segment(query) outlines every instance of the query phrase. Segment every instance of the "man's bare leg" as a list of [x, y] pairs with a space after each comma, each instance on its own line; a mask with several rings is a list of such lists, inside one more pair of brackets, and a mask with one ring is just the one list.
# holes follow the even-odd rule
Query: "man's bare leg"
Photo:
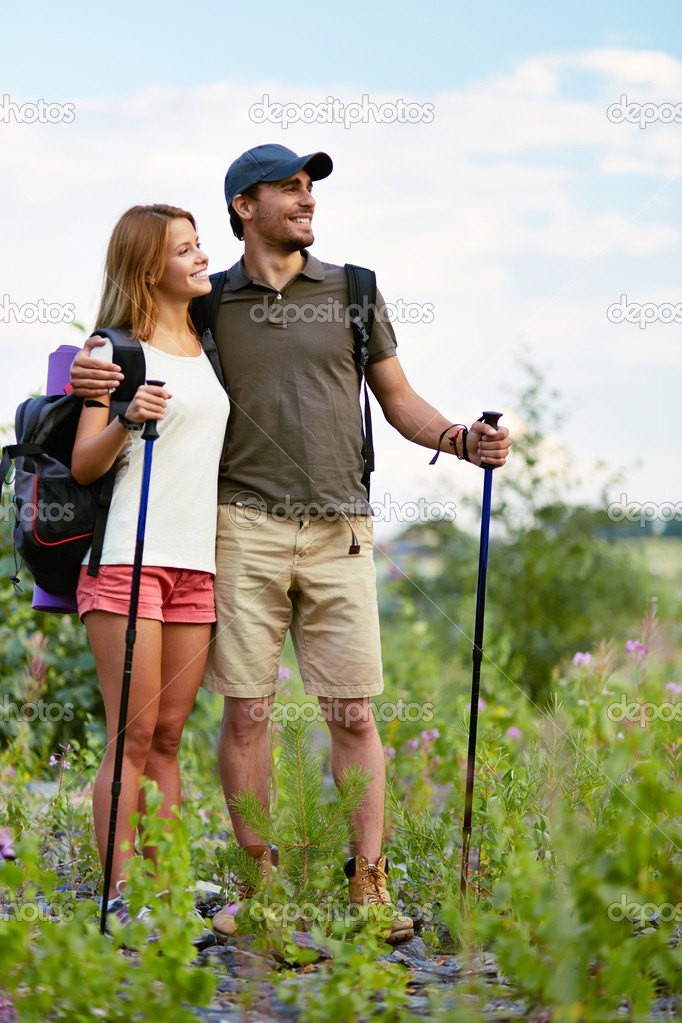
[[226, 697], [218, 744], [218, 764], [222, 785], [236, 838], [240, 846], [263, 845], [264, 839], [249, 828], [231, 806], [230, 801], [235, 794], [252, 790], [267, 813], [269, 809], [268, 791], [272, 765], [272, 754], [268, 732], [269, 714], [274, 698], [273, 694], [268, 697], [255, 699]]
[[358, 700], [320, 700], [321, 710], [328, 723], [332, 740], [332, 771], [337, 785], [345, 769], [352, 763], [365, 770], [370, 780], [365, 796], [352, 821], [355, 831], [355, 836], [351, 846], [353, 858], [348, 860], [344, 866], [349, 885], [349, 905], [362, 908], [371, 914], [373, 907], [380, 907], [382, 912], [388, 914], [385, 938], [389, 945], [408, 940], [414, 936], [414, 925], [412, 919], [393, 908], [387, 886], [386, 861], [381, 852], [384, 818], [385, 784], [385, 761], [374, 719], [370, 698]]
[[369, 785], [362, 802], [352, 820], [355, 835], [351, 845], [351, 853], [355, 856], [365, 856], [370, 863], [375, 863], [381, 854], [384, 823], [385, 783], [385, 761], [380, 739], [376, 728], [370, 699], [328, 699], [319, 697], [320, 709], [330, 729], [332, 748], [332, 773], [337, 786], [350, 763], [366, 770], [369, 780]]

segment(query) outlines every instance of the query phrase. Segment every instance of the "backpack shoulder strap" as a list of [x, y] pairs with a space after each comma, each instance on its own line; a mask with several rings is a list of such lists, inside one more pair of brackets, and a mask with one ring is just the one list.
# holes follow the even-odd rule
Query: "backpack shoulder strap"
[[107, 519], [113, 495], [113, 491], [116, 474], [116, 468], [112, 466], [102, 479], [97, 502], [97, 509], [92, 538], [92, 542], [88, 564], [87, 575], [92, 576], [98, 575], [103, 548]]
[[365, 369], [369, 354], [368, 347], [374, 320], [377, 287], [375, 273], [370, 269], [347, 263], [344, 267], [348, 284], [350, 321], [354, 336], [354, 356], [364, 390], [364, 422], [362, 434], [363, 473], [361, 482], [365, 486], [369, 499], [370, 477], [374, 467], [374, 454], [370, 404], [365, 374]]
[[206, 330], [210, 330], [212, 335], [215, 336], [215, 330], [222, 294], [227, 277], [228, 270], [209, 275], [212, 286], [211, 292], [192, 300], [190, 307], [190, 313], [195, 327], [200, 337], [203, 337]]
[[200, 342], [203, 350], [207, 356], [212, 367], [220, 383], [229, 395], [229, 390], [225, 380], [216, 345], [211, 330], [207, 328], [201, 336]]
[[[119, 328], [98, 328], [92, 333], [106, 338], [112, 342], [113, 350], [113, 361], [120, 366], [125, 377], [111, 398], [110, 420], [125, 410], [127, 406], [133, 398], [139, 386], [145, 383], [146, 375], [146, 366], [144, 354], [139, 341], [130, 331]], [[102, 478], [98, 498], [98, 506], [93, 535], [87, 575], [97, 577], [102, 553], [107, 519], [112, 498], [115, 475], [115, 470], [113, 466]]]
[[344, 267], [347, 276], [349, 297], [349, 311], [355, 338], [355, 357], [359, 367], [364, 371], [368, 356], [368, 351], [367, 347], [373, 326], [376, 303], [376, 276], [374, 270], [348, 263]]

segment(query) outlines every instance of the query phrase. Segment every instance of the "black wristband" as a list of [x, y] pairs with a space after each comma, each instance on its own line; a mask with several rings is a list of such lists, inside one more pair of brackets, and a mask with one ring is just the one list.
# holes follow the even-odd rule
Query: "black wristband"
[[462, 457], [465, 461], [470, 462], [471, 460], [468, 453], [467, 446], [468, 429], [465, 426], [462, 432]]
[[135, 423], [127, 419], [127, 418], [123, 413], [119, 413], [118, 418], [121, 425], [129, 432], [141, 432], [144, 428], [145, 423]]

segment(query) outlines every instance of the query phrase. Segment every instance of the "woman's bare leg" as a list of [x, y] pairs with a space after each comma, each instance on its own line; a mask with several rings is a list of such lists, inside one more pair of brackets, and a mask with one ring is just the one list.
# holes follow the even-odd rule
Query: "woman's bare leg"
[[[180, 807], [181, 798], [178, 749], [185, 723], [194, 703], [205, 666], [211, 630], [211, 625], [179, 623], [163, 624], [162, 635], [161, 689], [157, 720], [143, 774], [156, 782], [164, 797], [159, 814], [166, 819], [174, 816], [172, 807]], [[150, 847], [143, 850], [145, 856], [154, 859], [154, 849]], [[140, 793], [140, 810], [144, 812], [144, 794]]]
[[[122, 863], [133, 853], [134, 831], [130, 823], [130, 815], [138, 809], [139, 781], [144, 771], [157, 722], [161, 684], [162, 642], [162, 623], [147, 619], [138, 619], [136, 641], [134, 647], [122, 770], [122, 784], [118, 806], [111, 888], [106, 896], [111, 899], [117, 894], [115, 885], [122, 877]], [[111, 786], [115, 756], [124, 660], [127, 617], [102, 611], [93, 611], [86, 614], [84, 620], [96, 664], [105, 706], [107, 722], [107, 747], [93, 788], [93, 810], [96, 835], [101, 862], [105, 863], [108, 838], [111, 801]], [[130, 843], [127, 851], [121, 852], [122, 842]]]

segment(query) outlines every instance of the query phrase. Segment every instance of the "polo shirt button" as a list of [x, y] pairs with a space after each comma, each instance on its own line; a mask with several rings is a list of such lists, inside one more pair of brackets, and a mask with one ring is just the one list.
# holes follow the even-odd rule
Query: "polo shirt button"
[[279, 300], [283, 299], [281, 294], [277, 294], [276, 298]]

